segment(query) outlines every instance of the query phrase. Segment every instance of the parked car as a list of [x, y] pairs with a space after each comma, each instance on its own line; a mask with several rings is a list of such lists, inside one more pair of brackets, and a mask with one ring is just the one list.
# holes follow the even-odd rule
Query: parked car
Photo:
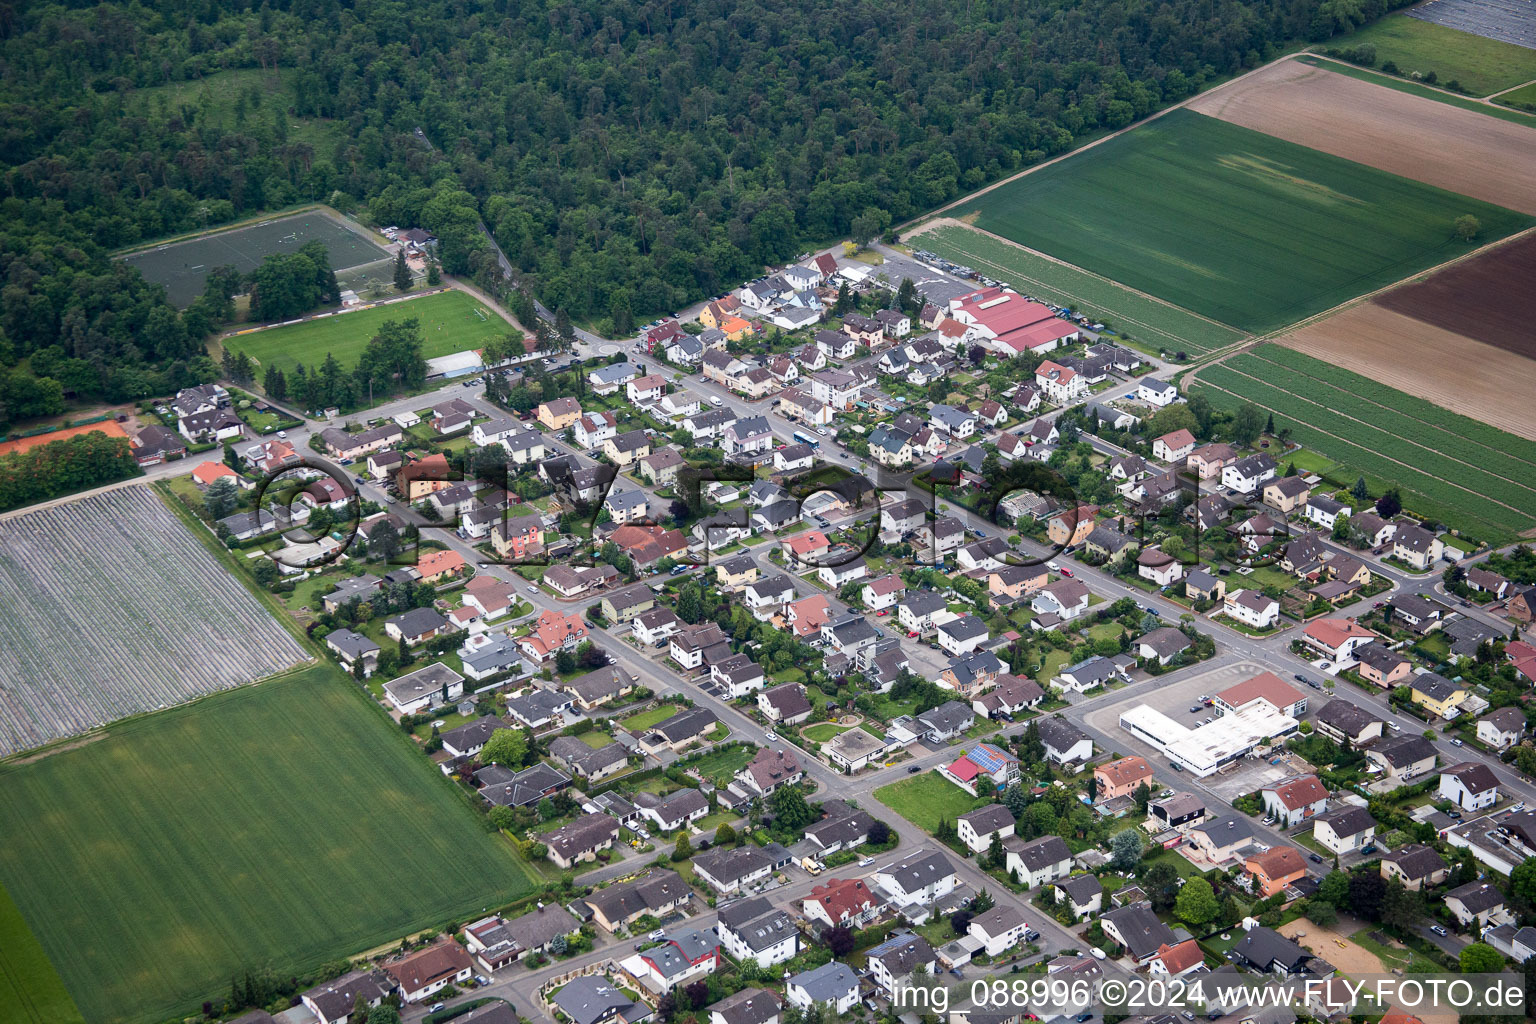
[[921, 767], [915, 765], [907, 767], [907, 774], [915, 774], [921, 771]]
[[1438, 935], [1444, 937], [1448, 935], [1447, 929], [1443, 926], [1437, 924], [1431, 926], [1429, 930]]

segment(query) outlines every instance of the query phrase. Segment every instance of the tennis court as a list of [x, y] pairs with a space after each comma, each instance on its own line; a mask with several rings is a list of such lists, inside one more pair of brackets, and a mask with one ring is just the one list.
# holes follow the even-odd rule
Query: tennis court
[[170, 303], [182, 309], [202, 294], [207, 274], [215, 267], [231, 265], [243, 274], [253, 271], [268, 255], [296, 252], [304, 245], [317, 240], [325, 245], [333, 269], [340, 273], [390, 261], [390, 254], [362, 232], [323, 210], [310, 211], [135, 252], [121, 258], [137, 268], [148, 281], [165, 285]]

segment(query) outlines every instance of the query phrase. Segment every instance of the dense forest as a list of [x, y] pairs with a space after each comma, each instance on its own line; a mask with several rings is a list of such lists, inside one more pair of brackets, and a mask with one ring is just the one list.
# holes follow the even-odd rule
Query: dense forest
[[[504, 1], [162, 0], [146, 4], [43, 3], [0, 6], [0, 157], [5, 173], [0, 279], [0, 401], [25, 406], [39, 386], [33, 353], [67, 376], [66, 393], [119, 400], [164, 390], [210, 368], [195, 358], [212, 327], [204, 306], [178, 314], [132, 270], [105, 257], [116, 248], [307, 201], [324, 201], [380, 222], [424, 226], [440, 236], [443, 269], [487, 281], [499, 277], [478, 228], [483, 219], [535, 295], [576, 317], [621, 324], [722, 289], [817, 242], [878, 233], [908, 217], [1269, 58], [1289, 39], [1321, 38], [1383, 13], [1383, 0], [921, 0], [783, 0], [508, 3]], [[218, 108], [164, 89], [191, 81], [217, 85], [224, 70], [263, 80]]]

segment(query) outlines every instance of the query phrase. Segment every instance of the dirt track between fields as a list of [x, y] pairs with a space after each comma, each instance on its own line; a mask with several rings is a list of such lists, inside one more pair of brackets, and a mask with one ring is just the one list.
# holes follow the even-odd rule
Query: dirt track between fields
[[1189, 109], [1314, 149], [1526, 213], [1536, 213], [1536, 129], [1290, 60], [1274, 64], [1190, 100]]
[[1530, 400], [1536, 393], [1536, 361], [1370, 303], [1364, 303], [1274, 339], [1278, 343], [1369, 377], [1442, 407], [1536, 441], [1536, 404]]

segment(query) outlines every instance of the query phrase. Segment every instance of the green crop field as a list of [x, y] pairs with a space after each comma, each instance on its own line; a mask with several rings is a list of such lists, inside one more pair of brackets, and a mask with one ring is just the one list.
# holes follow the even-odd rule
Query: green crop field
[[1513, 89], [1498, 96], [1495, 102], [1516, 107], [1522, 110], [1536, 112], [1536, 81], [1516, 89]]
[[420, 322], [425, 359], [480, 348], [486, 341], [516, 330], [500, 316], [464, 292], [449, 290], [418, 298], [225, 338], [223, 343], [227, 351], [244, 352], [262, 368], [273, 362], [287, 373], [299, 362], [311, 367], [319, 365], [330, 352], [346, 369], [353, 367], [382, 322], [415, 318]]
[[83, 1018], [49, 959], [8, 893], [0, 886], [0, 1024], [83, 1024]]
[[1534, 218], [1403, 178], [1185, 110], [1179, 110], [985, 194], [956, 209], [957, 218], [976, 213], [976, 226], [1221, 322], [1253, 332], [1271, 331], [1466, 252], [1451, 230], [1456, 217], [1472, 213], [1482, 224], [1481, 240], [1491, 241], [1536, 222]]
[[1128, 337], [1159, 351], [1203, 353], [1232, 344], [1245, 337], [1242, 332], [1148, 297], [1074, 267], [1063, 265], [963, 226], [946, 225], [921, 234], [913, 243], [1005, 282], [1019, 291], [1085, 312]]
[[1247, 400], [1275, 414], [1277, 427], [1290, 427], [1294, 439], [1341, 464], [1328, 475], [1347, 486], [1357, 474], [1365, 474], [1375, 493], [1388, 486], [1401, 486], [1409, 510], [1440, 519], [1464, 534], [1491, 543], [1504, 543], [1536, 525], [1536, 444], [1279, 345], [1266, 345], [1200, 371], [1195, 390], [1220, 408], [1232, 408]]
[[[104, 738], [0, 771], [0, 882], [10, 893], [82, 1011], [93, 1024], [159, 1021], [192, 1013], [203, 999], [223, 1000], [233, 973], [269, 967], [285, 977], [424, 928], [462, 919], [531, 892], [531, 881], [502, 841], [488, 834], [448, 781], [332, 667], [318, 666], [111, 727]], [[27, 969], [27, 952], [7, 941], [0, 949], [0, 979]], [[15, 931], [0, 919], [0, 937]]]
[[1365, 44], [1375, 46], [1377, 67], [1392, 61], [1403, 75], [1423, 75], [1434, 72], [1441, 87], [1454, 80], [1469, 94], [1483, 96], [1536, 79], [1536, 50], [1462, 31], [1402, 14], [1396, 14], [1381, 19], [1350, 34], [1331, 38], [1323, 49], [1345, 49]]

